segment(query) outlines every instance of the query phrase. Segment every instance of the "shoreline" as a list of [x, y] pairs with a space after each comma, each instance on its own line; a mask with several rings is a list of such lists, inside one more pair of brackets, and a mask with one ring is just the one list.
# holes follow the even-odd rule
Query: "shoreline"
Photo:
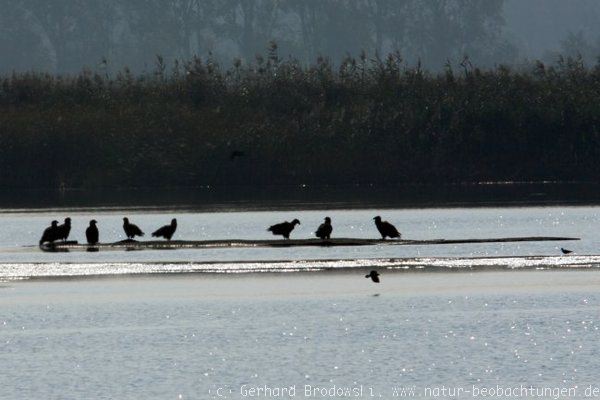
[[534, 201], [488, 202], [448, 202], [392, 204], [385, 205], [381, 204], [343, 203], [330, 203], [326, 204], [322, 202], [294, 204], [267, 205], [261, 206], [235, 205], [225, 204], [221, 206], [174, 205], [136, 206], [57, 206], [26, 208], [7, 208], [0, 206], [0, 214], [13, 215], [41, 214], [71, 212], [75, 215], [93, 212], [98, 214], [119, 212], [156, 214], [165, 212], [182, 213], [231, 213], [254, 212], [264, 212], [317, 211], [370, 210], [417, 209], [443, 210], [462, 209], [525, 208], [539, 208], [562, 207], [568, 208], [589, 207], [600, 207], [600, 198], [594, 201], [579, 200]]
[[0, 214], [40, 213], [69, 210], [73, 212], [99, 211], [108, 212], [121, 210], [147, 212], [173, 211], [186, 212], [228, 212], [261, 211], [372, 209], [392, 209], [396, 208], [417, 209], [422, 208], [433, 209], [515, 207], [588, 206], [600, 205], [600, 184], [576, 182], [534, 182], [528, 183], [499, 182], [483, 183], [434, 185], [428, 184], [302, 185], [268, 186], [243, 186], [164, 188], [145, 188], [68, 189], [63, 191], [47, 189], [16, 189], [0, 194]]
[[258, 248], [263, 247], [279, 248], [298, 247], [329, 247], [384, 246], [415, 246], [438, 245], [474, 244], [497, 243], [578, 241], [582, 238], [562, 236], [529, 236], [524, 237], [473, 238], [463, 239], [430, 239], [426, 240], [390, 239], [391, 240], [361, 238], [303, 239], [290, 239], [286, 240], [276, 239], [267, 240], [263, 239], [250, 240], [246, 239], [202, 240], [140, 240], [128, 239], [110, 243], [99, 243], [91, 245], [74, 241], [47, 243], [39, 246], [42, 251], [49, 252], [75, 251], [126, 250], [188, 249]]

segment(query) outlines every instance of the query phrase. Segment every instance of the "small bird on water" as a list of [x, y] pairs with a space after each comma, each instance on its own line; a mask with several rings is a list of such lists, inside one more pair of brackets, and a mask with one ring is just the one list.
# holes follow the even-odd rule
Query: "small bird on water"
[[295, 219], [291, 222], [289, 222], [285, 221], [285, 222], [270, 226], [267, 230], [273, 233], [273, 235], [282, 235], [285, 239], [289, 239], [290, 234], [297, 224], [299, 225], [300, 223], [299, 219]]
[[563, 255], [564, 254], [569, 254], [573, 252], [574, 251], [570, 250], [560, 247], [562, 248], [560, 249]]
[[47, 227], [44, 231], [39, 243], [40, 246], [46, 242], [52, 243], [56, 240], [58, 239], [58, 222], [59, 221], [53, 220], [50, 227]]
[[124, 232], [125, 232], [128, 239], [134, 239], [135, 236], [144, 236], [144, 234], [139, 227], [135, 225], [130, 223], [127, 217], [122, 218], [124, 222], [123, 226]]
[[154, 232], [152, 234], [153, 237], [162, 237], [170, 241], [177, 228], [177, 221], [174, 217], [171, 222], [171, 224], [163, 226]]
[[97, 226], [96, 227], [97, 221], [95, 220], [91, 220], [88, 227], [85, 232], [87, 241], [88, 244], [93, 245], [97, 244], [99, 241], [99, 232]]
[[321, 238], [319, 239], [325, 240], [325, 239], [329, 240], [332, 232], [332, 228], [331, 221], [330, 217], [326, 217], [324, 222], [320, 225], [315, 233], [316, 237]]
[[381, 216], [377, 216], [373, 218], [376, 226], [384, 241], [386, 237], [395, 238], [401, 238], [401, 235], [397, 229], [393, 225], [386, 221], [382, 221]]
[[380, 274], [377, 271], [373, 270], [368, 274], [364, 276], [366, 277], [364, 278], [371, 278], [372, 281], [376, 283], [380, 283], [380, 279], [379, 278]]

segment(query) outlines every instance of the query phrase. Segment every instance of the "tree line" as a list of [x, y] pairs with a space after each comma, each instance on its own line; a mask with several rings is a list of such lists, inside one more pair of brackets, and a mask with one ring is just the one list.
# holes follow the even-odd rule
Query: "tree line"
[[478, 69], [467, 58], [459, 65], [448, 64], [442, 73], [429, 73], [418, 64], [408, 64], [397, 52], [382, 58], [346, 57], [337, 67], [324, 58], [306, 67], [299, 61], [280, 58], [275, 43], [268, 53], [249, 64], [236, 63], [227, 69], [210, 59], [196, 59], [171, 65], [158, 58], [152, 72], [136, 75], [125, 69], [111, 77], [88, 71], [65, 77], [34, 73], [14, 74], [0, 78], [0, 186], [19, 188], [186, 187], [236, 185], [438, 183], [506, 181], [598, 181], [600, 157], [600, 67], [587, 68], [579, 58], [564, 58], [552, 66], [539, 62], [518, 70], [505, 67]]

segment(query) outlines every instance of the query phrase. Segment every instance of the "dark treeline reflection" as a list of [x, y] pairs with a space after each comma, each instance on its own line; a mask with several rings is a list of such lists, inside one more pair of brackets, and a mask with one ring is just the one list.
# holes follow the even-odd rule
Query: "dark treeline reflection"
[[0, 79], [0, 185], [6, 187], [51, 188], [146, 187], [187, 187], [241, 185], [439, 183], [500, 181], [598, 181], [600, 161], [600, 68], [586, 69], [579, 60], [566, 59], [553, 66], [536, 65], [527, 70], [513, 71], [505, 67], [480, 71], [466, 60], [458, 71], [448, 66], [444, 73], [432, 75], [417, 67], [408, 66], [394, 53], [382, 60], [347, 58], [337, 69], [322, 59], [306, 69], [293, 61], [281, 61], [274, 46], [268, 55], [249, 66], [238, 65], [224, 71], [215, 62], [196, 59], [169, 68], [158, 60], [155, 72], [136, 77], [124, 71], [112, 79], [86, 72], [68, 79], [36, 74], [14, 75]]

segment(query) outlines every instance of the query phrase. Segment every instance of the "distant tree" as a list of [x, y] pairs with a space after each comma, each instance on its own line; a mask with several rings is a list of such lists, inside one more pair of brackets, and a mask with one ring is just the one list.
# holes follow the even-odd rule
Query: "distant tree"
[[223, 35], [237, 44], [243, 58], [250, 62], [253, 61], [256, 54], [262, 53], [267, 44], [274, 39], [273, 33], [279, 21], [280, 2], [276, 0], [222, 0], [217, 2], [216, 11], [216, 20], [215, 30], [219, 35]]
[[500, 53], [506, 58], [512, 57], [503, 37], [502, 27], [504, 22], [502, 16], [504, 0], [422, 0], [422, 1], [408, 3], [407, 19], [406, 23], [408, 31], [406, 37], [402, 44], [404, 52], [420, 59], [425, 66], [438, 69], [445, 64], [448, 59], [456, 61], [463, 59], [465, 54], [481, 65], [492, 64]]
[[320, 56], [328, 57], [333, 60], [341, 60], [347, 53], [357, 53], [363, 50], [372, 50], [371, 36], [369, 30], [369, 16], [365, 14], [365, 5], [364, 0], [308, 0], [304, 1], [288, 0], [283, 3], [286, 10], [296, 15], [299, 22], [300, 46], [303, 60], [308, 63]]
[[[301, 59], [307, 65], [322, 56], [335, 64], [342, 61], [348, 54], [356, 55], [364, 51], [368, 58], [397, 51], [414, 64], [419, 60], [430, 68], [442, 69], [448, 59], [459, 60], [466, 54], [477, 63], [489, 65], [499, 60], [505, 61], [510, 58], [512, 49], [504, 37], [503, 0], [105, 0], [101, 1], [79, 0], [0, 0], [1, 26], [0, 48], [5, 52], [2, 62], [4, 70], [34, 68], [56, 73], [75, 72], [85, 66], [115, 71], [126, 66], [136, 71], [151, 69], [157, 54], [163, 56], [166, 64], [171, 65], [174, 59], [191, 59], [195, 55], [205, 57], [210, 53], [221, 61], [230, 62], [235, 56], [252, 63], [256, 54], [262, 53], [272, 41], [278, 42], [280, 54]], [[592, 2], [586, 3], [592, 10]]]
[[[62, 72], [80, 69], [84, 64], [79, 57], [82, 47], [82, 28], [86, 23], [86, 19], [90, 16], [86, 12], [86, 2], [82, 0], [56, 1], [31, 0], [23, 0], [16, 5], [20, 15], [19, 20], [29, 28], [38, 38], [40, 45], [49, 61], [51, 72]], [[77, 65], [75, 69], [71, 67]]]
[[578, 31], [577, 33], [569, 32], [566, 38], [560, 42], [560, 54], [575, 59], [580, 57], [584, 63], [591, 65], [595, 63], [600, 56], [600, 43], [598, 40], [594, 43], [590, 42], [582, 31]]
[[37, 70], [55, 71], [55, 67], [52, 63], [51, 56], [46, 50], [50, 45], [47, 41], [44, 47], [44, 41], [40, 40], [43, 34], [41, 27], [27, 24], [28, 16], [27, 11], [18, 3], [6, 1], [1, 1], [0, 6], [3, 12], [0, 12], [0, 71], [6, 72], [31, 70], [33, 65], [37, 65]]
[[370, 29], [373, 33], [374, 49], [379, 55], [383, 55], [384, 47], [386, 41], [390, 42], [395, 50], [401, 47], [397, 45], [404, 39], [405, 34], [408, 6], [412, 0], [364, 0], [363, 6], [369, 21]]
[[177, 42], [181, 44], [180, 57], [188, 59], [200, 53], [206, 45], [204, 41], [206, 30], [213, 27], [215, 18], [218, 18], [217, 11], [220, 2], [217, 0], [170, 0], [166, 6], [167, 12], [171, 18], [172, 26], [169, 28], [174, 30], [177, 34]]

